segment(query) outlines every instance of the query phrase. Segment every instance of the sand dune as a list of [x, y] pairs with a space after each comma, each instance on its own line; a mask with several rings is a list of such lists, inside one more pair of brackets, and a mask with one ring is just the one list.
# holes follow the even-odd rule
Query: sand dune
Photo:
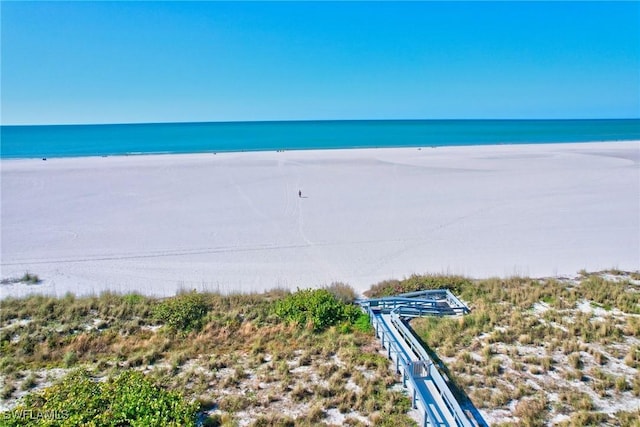
[[171, 296], [179, 288], [224, 291], [259, 291], [277, 286], [291, 288], [325, 285], [335, 281], [348, 282], [361, 292], [377, 281], [419, 273], [456, 273], [477, 277], [523, 275], [539, 276], [572, 275], [581, 269], [640, 269], [640, 141], [607, 143], [269, 152], [50, 159], [46, 160], [2, 160], [2, 230], [1, 265], [3, 278], [21, 275], [28, 270], [44, 279], [40, 285], [13, 284], [0, 286], [1, 297], [32, 292], [87, 294], [109, 290]]

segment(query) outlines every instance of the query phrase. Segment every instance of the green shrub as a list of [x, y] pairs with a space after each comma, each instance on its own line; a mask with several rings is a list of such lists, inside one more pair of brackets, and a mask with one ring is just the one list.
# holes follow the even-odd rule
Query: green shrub
[[354, 329], [359, 330], [357, 331], [368, 333], [373, 331], [373, 327], [371, 325], [371, 321], [370, 316], [364, 313], [360, 313], [356, 319], [354, 323]]
[[[179, 393], [166, 391], [149, 381], [143, 373], [135, 371], [125, 371], [116, 377], [104, 382], [98, 382], [91, 378], [86, 371], [78, 370], [68, 375], [59, 383], [49, 387], [40, 392], [25, 396], [23, 404], [4, 417], [7, 426], [64, 426], [89, 425], [97, 427], [104, 426], [121, 426], [125, 425], [136, 426], [195, 426], [198, 404], [186, 402]], [[25, 413], [34, 414], [52, 414], [56, 417], [43, 418], [33, 417], [27, 418], [9, 415]]]
[[186, 332], [199, 329], [202, 325], [203, 319], [209, 308], [203, 295], [195, 292], [190, 292], [171, 298], [164, 300], [154, 308], [155, 317], [164, 322], [173, 329]]
[[359, 308], [353, 305], [340, 302], [333, 294], [326, 289], [306, 289], [295, 292], [276, 302], [274, 306], [274, 311], [276, 315], [287, 322], [293, 323], [302, 326], [311, 325], [315, 331], [320, 331], [345, 321], [351, 323], [355, 322], [362, 312]]
[[38, 275], [32, 274], [28, 272], [27, 272], [20, 278], [20, 282], [31, 284], [37, 284], [41, 281]]
[[122, 299], [125, 303], [133, 305], [138, 304], [144, 302], [145, 298], [145, 297], [137, 293], [130, 293], [122, 296]]

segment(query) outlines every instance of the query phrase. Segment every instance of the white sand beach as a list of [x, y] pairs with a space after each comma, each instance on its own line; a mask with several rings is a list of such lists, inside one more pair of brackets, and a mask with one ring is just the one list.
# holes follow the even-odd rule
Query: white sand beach
[[453, 273], [476, 277], [526, 275], [535, 277], [574, 275], [580, 270], [640, 270], [640, 141], [633, 142], [383, 149], [235, 153], [14, 160], [1, 160], [1, 272], [2, 278], [22, 276], [26, 271], [39, 275], [41, 284], [0, 284], [0, 297], [19, 296], [30, 292], [90, 294], [109, 290], [119, 292], [135, 291], [152, 295], [171, 295], [180, 289], [253, 292], [275, 288], [315, 287], [342, 280], [360, 291], [381, 280], [425, 273]]

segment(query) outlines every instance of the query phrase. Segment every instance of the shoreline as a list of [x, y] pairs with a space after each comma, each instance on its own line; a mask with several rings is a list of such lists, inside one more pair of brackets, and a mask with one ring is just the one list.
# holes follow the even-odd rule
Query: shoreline
[[331, 148], [299, 148], [265, 149], [223, 150], [214, 151], [214, 150], [191, 152], [160, 151], [156, 152], [133, 152], [109, 154], [76, 155], [68, 156], [59, 156], [9, 157], [0, 157], [0, 162], [6, 162], [34, 160], [87, 159], [129, 157], [182, 156], [213, 155], [224, 154], [261, 153], [305, 152], [345, 151], [360, 150], [384, 150], [401, 149], [408, 150], [415, 149], [419, 150], [474, 147], [534, 146], [572, 144], [608, 144], [631, 143], [640, 141], [637, 139], [612, 139], [610, 140], [604, 140], [564, 141], [560, 142], [552, 141], [528, 142], [503, 142], [481, 143], [468, 143], [441, 145], [427, 145], [387, 146], [359, 146]]
[[228, 292], [259, 292], [274, 288], [318, 287], [342, 280], [360, 291], [379, 281], [427, 273], [448, 273], [476, 277], [525, 275], [539, 277], [575, 275], [580, 270], [598, 271], [607, 269], [640, 270], [640, 141], [598, 142], [383, 148], [267, 151], [184, 154], [54, 158], [49, 163], [38, 159], [2, 159], [2, 279], [23, 275], [26, 271], [41, 276], [41, 285], [0, 285], [0, 297], [40, 293], [62, 295], [68, 291], [81, 295], [108, 291], [166, 296], [182, 289]]

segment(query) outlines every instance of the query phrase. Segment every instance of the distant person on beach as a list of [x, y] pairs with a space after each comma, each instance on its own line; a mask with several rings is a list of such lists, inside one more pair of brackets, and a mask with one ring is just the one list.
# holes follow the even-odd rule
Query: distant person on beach
[[299, 198], [301, 198], [302, 194], [300, 189], [298, 193]]

